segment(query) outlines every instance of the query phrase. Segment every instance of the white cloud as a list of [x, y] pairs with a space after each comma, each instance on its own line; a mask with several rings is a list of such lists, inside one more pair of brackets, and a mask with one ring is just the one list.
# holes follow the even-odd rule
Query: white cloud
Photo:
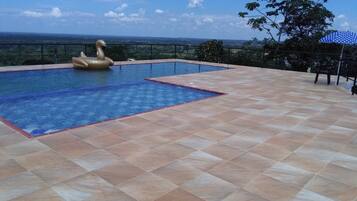
[[62, 15], [62, 11], [57, 7], [53, 7], [55, 8], [52, 8], [51, 12], [49, 14], [50, 16], [57, 17], [61, 17]]
[[115, 9], [115, 10], [121, 12], [119, 11], [124, 11], [128, 6], [128, 4], [124, 3], [120, 5], [120, 6]]
[[341, 14], [337, 16], [337, 19], [345, 19], [347, 17], [343, 14]]
[[159, 14], [163, 14], [164, 12], [164, 11], [160, 9], [156, 9], [155, 12], [155, 13]]
[[93, 13], [86, 12], [76, 11], [71, 11], [73, 12], [69, 12], [63, 13], [63, 16], [67, 16], [78, 17], [93, 17], [97, 16]]
[[335, 25], [339, 28], [337, 29], [347, 30], [351, 30], [352, 27], [349, 19], [346, 15], [342, 14], [339, 14], [336, 18]]
[[194, 8], [201, 7], [204, 1], [205, 0], [189, 0], [188, 7], [190, 8]]
[[123, 13], [117, 13], [113, 11], [109, 11], [103, 15], [106, 17], [117, 18], [125, 16], [125, 14]]
[[118, 22], [116, 23], [123, 22], [138, 22], [146, 20], [145, 15], [145, 10], [143, 9], [139, 9], [137, 12], [133, 13], [127, 14], [124, 12], [120, 12], [112, 11], [112, 10], [105, 13], [104, 14], [105, 17], [109, 18], [114, 22]]
[[27, 10], [22, 13], [24, 16], [31, 17], [39, 18], [40, 17], [53, 17], [58, 18], [63, 16], [63, 14], [60, 8], [56, 7], [54, 7], [49, 11], [39, 11]]
[[169, 20], [172, 22], [177, 22], [179, 20], [176, 18], [170, 18]]
[[43, 17], [43, 13], [35, 11], [27, 10], [23, 12], [23, 15], [29, 17]]
[[348, 30], [350, 29], [350, 25], [349, 22], [346, 21], [344, 22], [340, 25], [343, 29]]
[[214, 21], [214, 19], [212, 17], [208, 16], [204, 16], [202, 19], [203, 22], [208, 23], [213, 23]]

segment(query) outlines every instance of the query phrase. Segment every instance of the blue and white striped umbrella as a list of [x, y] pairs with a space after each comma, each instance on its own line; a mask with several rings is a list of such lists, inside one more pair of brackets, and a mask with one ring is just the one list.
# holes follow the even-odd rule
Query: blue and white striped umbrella
[[324, 37], [319, 41], [322, 43], [334, 43], [346, 45], [353, 45], [357, 44], [357, 33], [355, 33], [348, 31], [337, 31], [339, 32], [334, 32]]
[[334, 32], [326, 36], [321, 39], [320, 40], [321, 43], [333, 43], [340, 44], [344, 45], [342, 47], [339, 64], [338, 63], [337, 76], [338, 74], [336, 82], [337, 86], [339, 83], [340, 74], [342, 61], [344, 52], [344, 49], [346, 45], [357, 45], [357, 33], [355, 33], [348, 31], [336, 31], [338, 32]]

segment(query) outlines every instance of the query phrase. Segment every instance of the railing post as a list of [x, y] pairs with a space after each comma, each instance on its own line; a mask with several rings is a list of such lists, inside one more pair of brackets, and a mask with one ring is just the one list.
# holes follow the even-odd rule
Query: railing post
[[15, 61], [16, 65], [22, 65], [18, 62], [21, 60], [22, 54], [22, 45], [18, 45], [18, 57], [16, 63]]
[[174, 56], [176, 60], [177, 58], [177, 45], [175, 43], [174, 48]]
[[57, 53], [58, 55], [58, 49], [57, 48], [59, 47], [56, 46], [55, 50], [54, 54], [55, 53], [54, 57], [55, 56], [54, 60], [55, 59], [54, 63], [57, 64], [58, 62]]
[[150, 58], [152, 61], [153, 57], [153, 46], [154, 45], [150, 44]]
[[44, 52], [44, 46], [45, 45], [41, 44], [41, 64], [43, 64], [44, 60], [44, 54], [43, 56]]

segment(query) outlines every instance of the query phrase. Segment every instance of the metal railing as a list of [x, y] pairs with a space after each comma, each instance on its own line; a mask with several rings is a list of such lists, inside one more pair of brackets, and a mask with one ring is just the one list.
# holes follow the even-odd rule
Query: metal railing
[[[79, 53], [82, 51], [89, 56], [95, 56], [96, 52], [95, 46], [91, 43], [0, 43], [0, 66], [12, 66], [23, 65], [46, 64], [70, 63], [72, 57], [79, 56]], [[239, 47], [224, 47], [224, 50], [219, 61], [223, 63], [245, 65], [269, 68], [275, 68], [289, 70], [294, 70], [294, 66], [304, 65], [305, 57], [309, 57], [316, 52], [302, 51], [284, 51], [276, 52], [262, 48], [250, 49]], [[109, 44], [105, 50], [106, 55], [116, 61], [124, 61], [132, 58], [137, 60], [156, 59], [169, 59], [174, 58], [192, 60], [200, 60], [197, 54], [196, 50], [198, 46], [189, 45], [167, 44], [113, 44]], [[338, 53], [321, 53], [320, 56], [328, 56], [338, 60]]]
[[[18, 44], [14, 43], [10, 44], [2, 43], [0, 46], [0, 66], [10, 66], [36, 64], [47, 64], [66, 63], [70, 62], [72, 57], [77, 56], [83, 51], [85, 53], [90, 56], [95, 56], [96, 50], [92, 43], [76, 43], [64, 44], [58, 43], [54, 44], [48, 43], [24, 43]], [[131, 58], [138, 60], [149, 59], [163, 59], [172, 58], [195, 59], [195, 46], [187, 45], [163, 44], [109, 44], [105, 51], [107, 55], [116, 61], [122, 61]]]

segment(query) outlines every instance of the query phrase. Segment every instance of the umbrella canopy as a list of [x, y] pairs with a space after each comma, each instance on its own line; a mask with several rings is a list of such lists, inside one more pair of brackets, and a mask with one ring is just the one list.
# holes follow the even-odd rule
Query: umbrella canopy
[[335, 43], [345, 45], [353, 45], [357, 44], [357, 33], [355, 33], [348, 31], [343, 31], [339, 32], [334, 32], [324, 37], [319, 41], [322, 43]]
[[334, 32], [326, 36], [321, 39], [320, 40], [321, 43], [332, 43], [341, 44], [343, 45], [342, 48], [340, 56], [340, 59], [337, 72], [337, 79], [336, 83], [338, 86], [340, 75], [341, 67], [343, 56], [345, 45], [356, 45], [357, 43], [357, 33], [355, 33], [348, 31], [336, 31], [338, 32]]

